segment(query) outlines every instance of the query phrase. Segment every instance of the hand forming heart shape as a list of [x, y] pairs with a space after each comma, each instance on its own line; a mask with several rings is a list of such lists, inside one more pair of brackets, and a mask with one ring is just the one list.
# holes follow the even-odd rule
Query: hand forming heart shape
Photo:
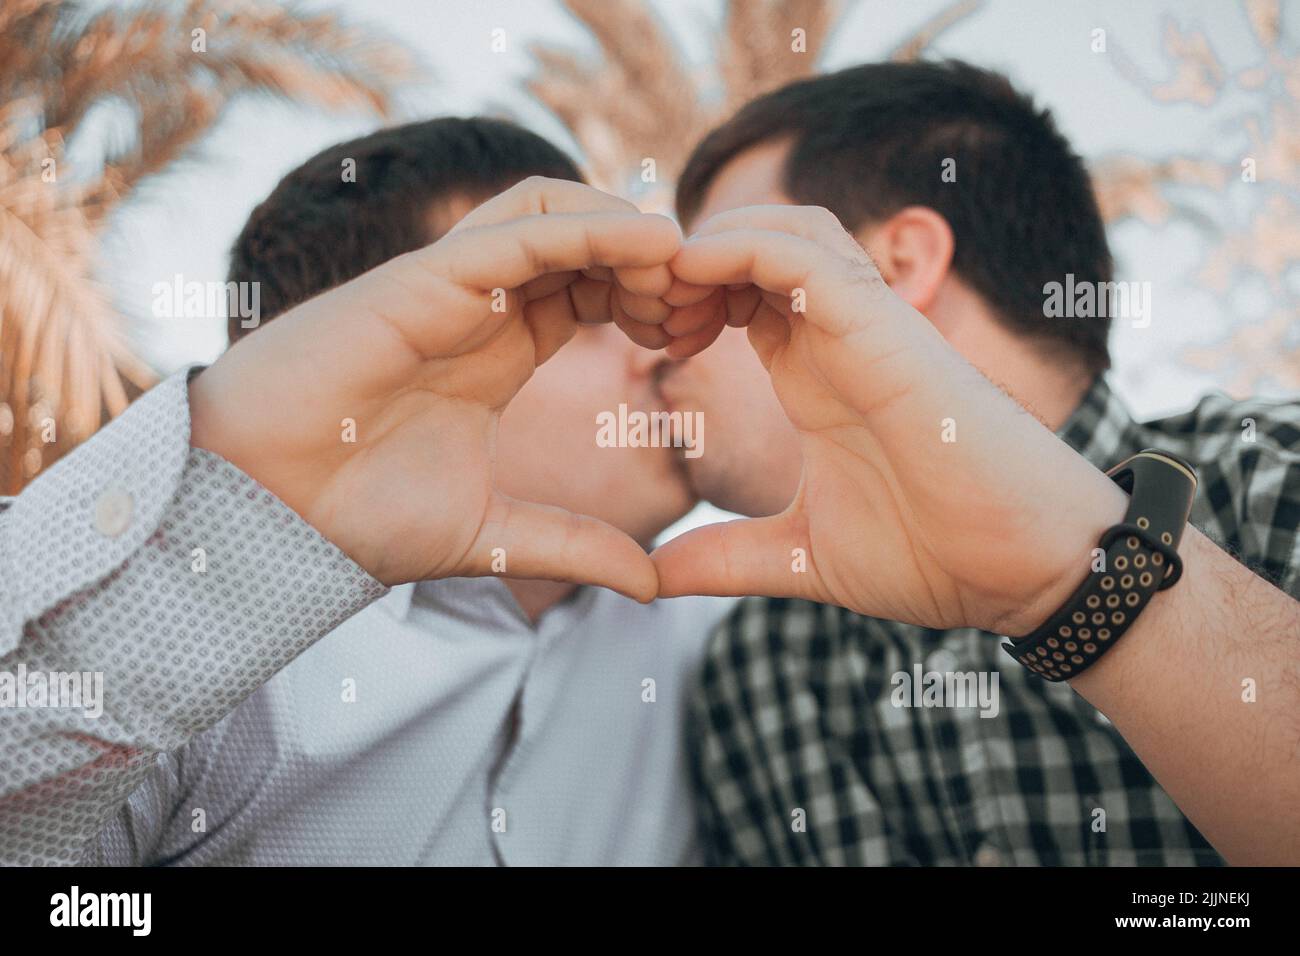
[[[684, 242], [674, 223], [580, 184], [533, 178], [480, 206], [438, 243], [396, 259], [299, 307], [236, 346], [191, 382], [192, 443], [216, 451], [257, 479], [384, 583], [490, 573], [493, 550], [507, 550], [512, 574], [606, 585], [641, 600], [688, 593], [790, 595], [835, 603], [877, 616], [943, 627], [970, 624], [1013, 633], [1067, 595], [1086, 546], [1123, 511], [1122, 494], [962, 359], [927, 320], [891, 292], [864, 251], [825, 209], [756, 206], [718, 215]], [[797, 497], [781, 516], [702, 527], [648, 555], [626, 535], [594, 519], [507, 497], [493, 487], [493, 445], [500, 412], [533, 372], [585, 323], [612, 320], [637, 343], [680, 357], [707, 347], [725, 325], [744, 326], [802, 443], [804, 470]], [[940, 421], [960, 418], [961, 442], [941, 443]], [[353, 444], [340, 443], [337, 421], [364, 422]], [[1033, 538], [1044, 525], [1064, 530], [1047, 544]]]

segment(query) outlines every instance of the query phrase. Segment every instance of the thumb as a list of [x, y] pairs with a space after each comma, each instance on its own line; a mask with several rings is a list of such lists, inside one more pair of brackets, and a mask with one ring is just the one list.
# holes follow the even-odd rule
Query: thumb
[[659, 576], [659, 597], [670, 597], [690, 594], [711, 595], [758, 595], [778, 597], [815, 597], [815, 571], [810, 564], [805, 534], [801, 530], [802, 524], [792, 512], [775, 516], [753, 519], [741, 519], [708, 525], [680, 535], [655, 550], [651, 556]]
[[466, 576], [506, 575], [517, 578], [541, 579], [591, 584], [610, 588], [645, 604], [657, 597], [657, 572], [643, 548], [624, 533], [603, 521], [559, 508], [520, 500], [496, 492], [489, 504], [487, 513], [467, 559]]

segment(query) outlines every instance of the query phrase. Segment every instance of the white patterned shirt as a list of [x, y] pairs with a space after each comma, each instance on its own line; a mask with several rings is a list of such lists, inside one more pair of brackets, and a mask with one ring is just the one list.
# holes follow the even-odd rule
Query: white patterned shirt
[[[696, 676], [706, 637], [734, 603], [717, 598], [683, 598], [644, 606], [603, 589], [583, 588], [530, 624], [500, 579], [457, 579], [386, 589], [255, 481], [216, 455], [189, 447], [187, 374], [178, 372], [13, 499], [0, 499], [0, 862], [7, 864], [491, 865], [672, 864], [698, 861], [696, 827], [683, 753], [683, 703]], [[87, 707], [5, 705], [3, 677], [102, 673], [103, 713], [93, 717]]]

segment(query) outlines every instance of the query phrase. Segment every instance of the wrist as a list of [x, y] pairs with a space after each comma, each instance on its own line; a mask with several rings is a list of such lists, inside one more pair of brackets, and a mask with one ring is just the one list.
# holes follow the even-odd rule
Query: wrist
[[1042, 573], [1035, 576], [1033, 589], [1004, 596], [1004, 609], [992, 630], [1012, 638], [1020, 638], [1036, 630], [1067, 601], [1091, 572], [1100, 540], [1105, 531], [1122, 520], [1128, 505], [1128, 496], [1104, 474], [1090, 467], [1091, 475], [1071, 492], [1064, 493], [1042, 515], [1038, 528], [1030, 531], [1023, 546], [1040, 556]]
[[[219, 382], [219, 374], [207, 369], [192, 378], [188, 386], [188, 395], [190, 419], [190, 446], [216, 454], [276, 494], [292, 506], [273, 477], [266, 473], [267, 456], [250, 452], [247, 447], [251, 436], [247, 432], [246, 414], [237, 407], [233, 407], [223, 394]], [[241, 426], [246, 432], [241, 436]]]
[[214, 445], [218, 443], [215, 438], [215, 424], [213, 410], [209, 402], [206, 390], [202, 384], [204, 374], [200, 373], [191, 379], [188, 385], [188, 397], [190, 420], [190, 446], [222, 454]]
[[226, 407], [219, 396], [214, 393], [212, 373], [207, 369], [192, 377], [188, 385], [188, 396], [190, 420], [190, 446], [215, 453], [255, 478], [244, 466], [237, 440], [230, 434], [229, 419], [239, 413]]
[[1150, 673], [1150, 669], [1168, 670], [1166, 665], [1172, 649], [1164, 637], [1186, 638], [1186, 626], [1194, 619], [1202, 626], [1216, 610], [1202, 607], [1194, 614], [1187, 605], [1202, 599], [1216, 583], [1206, 578], [1206, 565], [1222, 557], [1225, 553], [1190, 524], [1177, 549], [1185, 570], [1178, 586], [1156, 594], [1135, 623], [1129, 635], [1092, 667], [1071, 681], [1071, 686], [1104, 713], [1122, 709], [1121, 704], [1141, 693], [1142, 681], [1133, 676]]
[[1187, 524], [1198, 482], [1192, 466], [1171, 453], [1155, 449], [1146, 449], [1119, 462], [1105, 473], [1129, 497], [1122, 518], [1107, 528], [1093, 550], [1090, 571], [1069, 597], [1028, 635], [1003, 645], [1004, 650], [1030, 670], [1051, 681], [1071, 680], [1100, 660], [1106, 652], [1117, 645], [1158, 592], [1177, 585], [1182, 574], [1182, 561], [1177, 549]]

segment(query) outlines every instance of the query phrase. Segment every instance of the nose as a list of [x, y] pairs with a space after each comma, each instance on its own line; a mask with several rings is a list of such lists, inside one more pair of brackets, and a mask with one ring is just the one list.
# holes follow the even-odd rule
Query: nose
[[629, 350], [628, 357], [630, 373], [634, 376], [640, 378], [654, 378], [659, 372], [660, 368], [672, 361], [660, 350], [651, 350], [637, 345], [628, 341]]

